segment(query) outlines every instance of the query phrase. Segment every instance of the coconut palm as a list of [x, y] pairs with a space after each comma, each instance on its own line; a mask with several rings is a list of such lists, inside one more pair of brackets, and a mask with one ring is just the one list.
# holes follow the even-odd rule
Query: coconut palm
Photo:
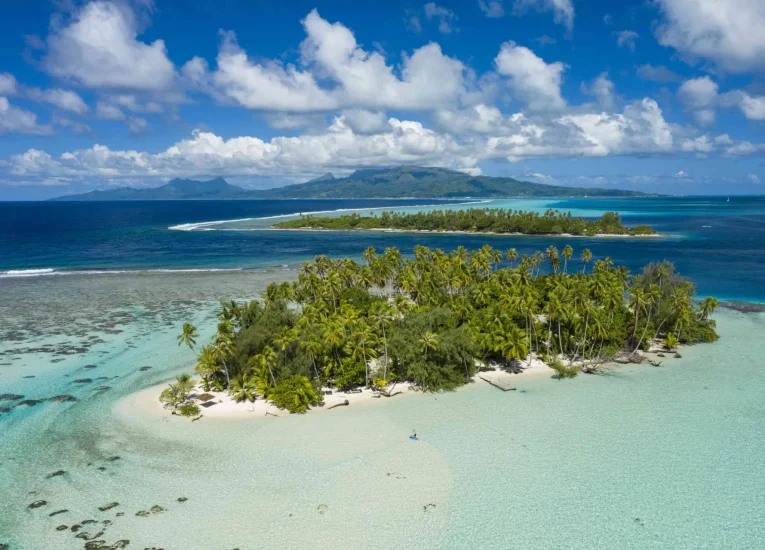
[[680, 343], [678, 339], [671, 333], [668, 333], [664, 340], [662, 342], [669, 352], [674, 352], [677, 347]]
[[706, 297], [702, 302], [700, 306], [700, 313], [702, 319], [707, 320], [711, 315], [719, 304], [717, 299], [713, 297]]
[[176, 381], [175, 386], [178, 392], [181, 401], [185, 401], [187, 399], [188, 395], [194, 388], [194, 384], [191, 376], [187, 374], [183, 374], [176, 377]]
[[419, 340], [420, 347], [422, 352], [427, 356], [429, 350], [435, 351], [438, 346], [438, 339], [436, 334], [430, 331], [426, 331], [423, 335]]
[[186, 344], [193, 352], [194, 347], [196, 343], [196, 339], [199, 336], [194, 326], [186, 321], [183, 325], [181, 334], [177, 336], [178, 345]]
[[255, 401], [258, 387], [258, 381], [257, 377], [241, 371], [235, 378], [232, 387], [233, 397], [236, 402], [250, 401], [251, 402]]
[[511, 267], [515, 267], [514, 264], [518, 257], [518, 253], [516, 249], [514, 248], [509, 248], [511, 249], [507, 250], [505, 256], [507, 260], [511, 262]]
[[561, 255], [564, 259], [564, 265], [563, 272], [567, 274], [567, 265], [568, 261], [572, 258], [573, 254], [573, 249], [570, 245], [566, 245], [563, 249], [561, 253]]
[[501, 350], [504, 356], [511, 361], [515, 361], [527, 355], [529, 348], [529, 343], [527, 335], [523, 330], [516, 326], [513, 326], [502, 343]]
[[586, 248], [582, 251], [582, 252], [580, 257], [583, 264], [582, 272], [584, 275], [586, 268], [587, 264], [591, 262], [592, 258], [592, 254], [590, 250]]

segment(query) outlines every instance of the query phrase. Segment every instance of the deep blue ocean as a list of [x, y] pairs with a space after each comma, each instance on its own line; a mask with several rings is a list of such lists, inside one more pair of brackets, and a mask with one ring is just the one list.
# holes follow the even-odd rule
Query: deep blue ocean
[[[540, 237], [519, 237], [328, 232], [287, 232], [267, 230], [271, 221], [258, 219], [299, 213], [388, 207], [416, 211], [433, 200], [177, 201], [77, 203], [36, 202], [0, 204], [0, 278], [34, 274], [26, 270], [52, 270], [43, 273], [116, 270], [245, 269], [268, 266], [293, 265], [318, 254], [359, 257], [365, 247], [398, 246], [404, 254], [411, 254], [415, 243], [450, 251], [460, 244], [472, 249], [488, 243], [503, 250], [514, 246], [521, 253], [529, 253], [552, 244], [591, 248], [595, 257], [611, 256], [617, 264], [625, 264], [633, 271], [653, 260], [674, 260], [680, 272], [696, 281], [700, 294], [711, 294], [725, 299], [765, 300], [765, 197], [682, 197], [631, 199], [509, 200], [489, 201], [481, 206], [543, 211], [549, 207], [592, 218], [608, 210], [621, 212], [626, 224], [648, 224], [670, 237], [658, 239], [583, 239]], [[231, 223], [205, 225], [205, 223], [236, 219]]]

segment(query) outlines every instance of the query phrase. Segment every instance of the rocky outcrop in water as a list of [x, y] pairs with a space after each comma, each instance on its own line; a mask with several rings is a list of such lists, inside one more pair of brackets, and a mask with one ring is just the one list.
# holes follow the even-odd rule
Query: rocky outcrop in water
[[113, 502], [106, 505], [102, 506], [98, 508], [101, 512], [107, 511], [118, 506], [120, 504], [117, 502]]
[[93, 381], [92, 379], [88, 378], [84, 378], [82, 379], [78, 379], [73, 382], [75, 384], [83, 384], [92, 383]]
[[20, 400], [24, 398], [24, 395], [5, 393], [7, 394], [0, 394], [0, 401], [11, 401]]
[[35, 509], [47, 505], [47, 501], [43, 500], [37, 500], [29, 505], [28, 508], [31, 509]]
[[28, 399], [29, 400], [25, 400], [18, 403], [17, 406], [26, 406], [30, 407], [35, 406], [43, 402], [42, 400]]
[[73, 402], [77, 401], [77, 398], [73, 396], [69, 395], [58, 395], [48, 399], [48, 401], [53, 402]]
[[65, 475], [67, 473], [63, 470], [59, 470], [57, 471], [47, 475], [46, 478], [47, 479], [48, 479]]

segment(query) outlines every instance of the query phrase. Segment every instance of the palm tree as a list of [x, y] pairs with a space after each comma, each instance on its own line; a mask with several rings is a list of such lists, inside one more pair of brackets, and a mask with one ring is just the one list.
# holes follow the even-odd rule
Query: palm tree
[[586, 248], [582, 251], [580, 258], [583, 263], [582, 273], [584, 274], [586, 269], [587, 264], [592, 260], [592, 254], [590, 250]]
[[183, 374], [176, 377], [176, 382], [175, 386], [178, 392], [181, 401], [185, 401], [188, 395], [194, 388], [193, 380], [191, 376], [187, 374]]
[[664, 346], [666, 347], [669, 352], [674, 352], [677, 347], [680, 343], [678, 339], [671, 333], [668, 333], [663, 342]]
[[707, 320], [711, 315], [719, 304], [718, 300], [713, 297], [706, 297], [702, 302], [700, 306], [700, 311], [702, 319]]
[[529, 343], [527, 335], [523, 330], [516, 326], [513, 326], [502, 344], [501, 350], [503, 354], [508, 360], [515, 361], [528, 354], [529, 347]]
[[294, 330], [289, 327], [284, 327], [279, 335], [274, 338], [274, 342], [279, 350], [285, 351], [288, 345], [296, 338], [296, 334]]
[[269, 346], [264, 346], [261, 352], [269, 371], [273, 385], [276, 386], [276, 383], [272, 368], [272, 366], [276, 363], [277, 355], [275, 351]]
[[255, 401], [256, 397], [255, 393], [258, 387], [258, 381], [256, 376], [248, 376], [245, 372], [241, 372], [236, 376], [232, 385], [233, 397], [236, 402], [242, 402], [246, 400], [251, 402]]
[[507, 250], [505, 256], [507, 260], [511, 262], [511, 266], [514, 267], [514, 264], [518, 257], [518, 253], [516, 249], [517, 248], [509, 248], [511, 249]]
[[438, 344], [437, 334], [427, 330], [419, 340], [421, 350], [427, 358], [428, 350], [436, 351]]
[[556, 274], [557, 272], [557, 267], [559, 264], [558, 250], [554, 245], [550, 245], [546, 250], [545, 255], [548, 261], [550, 261], [553, 269]]
[[322, 347], [318, 337], [313, 333], [309, 333], [307, 337], [300, 342], [300, 346], [304, 351], [308, 352], [311, 358], [317, 380], [320, 378], [316, 362], [316, 358], [319, 353], [321, 353]]
[[270, 367], [264, 355], [262, 354], [258, 354], [250, 358], [249, 364], [256, 374], [255, 379], [257, 387], [256, 391], [267, 398], [275, 385], [273, 381], [273, 375], [270, 370]]
[[195, 368], [196, 372], [201, 376], [204, 386], [204, 391], [209, 391], [209, 378], [219, 372], [220, 367], [218, 362], [214, 345], [208, 345], [203, 347], [197, 358], [197, 364]]
[[181, 334], [177, 336], [178, 345], [186, 344], [193, 352], [194, 347], [196, 343], [196, 339], [199, 336], [194, 326], [186, 321], [183, 325]]
[[231, 384], [228, 366], [228, 361], [233, 354], [233, 338], [232, 334], [225, 330], [221, 333], [220, 328], [213, 348], [217, 362], [223, 366], [225, 371], [227, 382], [227, 389], [230, 390]]
[[564, 270], [563, 268], [564, 273], [567, 273], [567, 264], [573, 255], [573, 249], [570, 245], [566, 245], [563, 249], [561, 255], [563, 256], [564, 260]]

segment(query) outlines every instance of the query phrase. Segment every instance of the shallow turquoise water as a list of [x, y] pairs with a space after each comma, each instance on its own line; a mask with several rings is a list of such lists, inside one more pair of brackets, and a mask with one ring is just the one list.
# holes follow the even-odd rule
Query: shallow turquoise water
[[[65, 411], [37, 413], [34, 433], [3, 448], [3, 486], [7, 488], [1, 524], [17, 548], [82, 548], [82, 541], [54, 527], [89, 518], [114, 520], [106, 530], [106, 540], [131, 539], [131, 547], [196, 548], [289, 548], [300, 545], [329, 549], [343, 543], [357, 548], [758, 548], [765, 538], [765, 442], [760, 429], [765, 418], [763, 365], [765, 316], [721, 310], [717, 316], [722, 340], [716, 344], [684, 349], [684, 359], [666, 359], [663, 367], [638, 366], [617, 368], [608, 376], [581, 376], [565, 383], [546, 378], [518, 380], [519, 392], [503, 393], [487, 386], [472, 386], [450, 394], [416, 395], [297, 417], [190, 422], [151, 414], [117, 400], [117, 394], [77, 403]], [[147, 362], [183, 363], [183, 351], [172, 349], [173, 331], [155, 334], [156, 346], [124, 360], [132, 366]], [[133, 515], [158, 503], [168, 511], [144, 519]], [[49, 505], [31, 512], [24, 507], [35, 499], [47, 499]], [[121, 505], [106, 514], [95, 509], [114, 500]], [[413, 444], [406, 435], [415, 426], [422, 440]], [[67, 475], [45, 480], [46, 473], [64, 469]], [[71, 511], [49, 519], [46, 514], [61, 507]]]
[[[367, 246], [399, 246], [406, 255], [417, 242], [433, 247], [516, 246], [521, 253], [562, 241], [549, 238], [348, 233], [289, 233], [266, 231], [168, 231], [172, 223], [220, 219], [221, 210], [245, 217], [248, 205], [219, 205], [205, 218], [204, 205], [179, 205], [180, 211], [147, 213], [134, 205], [118, 206], [92, 229], [43, 228], [30, 248], [3, 240], [0, 279], [0, 391], [39, 400], [66, 393], [79, 401], [0, 409], [0, 541], [14, 549], [83, 548], [85, 541], [55, 527], [96, 518], [107, 542], [130, 538], [130, 548], [338, 548], [757, 548], [765, 546], [765, 442], [761, 427], [765, 418], [764, 315], [718, 310], [721, 341], [684, 350], [682, 360], [667, 359], [664, 367], [623, 367], [606, 376], [581, 376], [569, 382], [524, 378], [514, 394], [475, 385], [450, 394], [401, 396], [389, 401], [296, 417], [191, 423], [130, 408], [123, 400], [136, 391], [165, 381], [194, 364], [191, 352], [175, 344], [183, 320], [198, 324], [203, 342], [214, 331], [217, 300], [255, 298], [270, 281], [295, 278], [295, 265], [314, 254], [357, 255]], [[708, 293], [723, 298], [765, 300], [765, 203], [763, 199], [735, 200], [723, 210], [714, 199], [648, 199], [628, 201], [565, 201], [495, 205], [543, 209], [550, 205], [588, 216], [618, 208], [633, 223], [649, 223], [678, 237], [634, 242], [583, 238], [571, 243], [635, 268], [653, 259], [671, 258]], [[73, 270], [72, 274], [19, 277], [6, 271], [46, 267]], [[147, 269], [236, 268], [232, 271], [147, 272]], [[168, 510], [142, 519], [134, 514], [157, 504]], [[139, 221], [112, 228], [109, 215]], [[252, 221], [220, 228], [254, 229], [263, 222]], [[414, 426], [423, 437], [416, 445], [406, 437]], [[96, 509], [114, 500], [121, 505], [105, 513]], [[277, 215], [291, 211], [288, 204], [271, 205]], [[31, 511], [26, 506], [41, 498], [49, 504]], [[117, 273], [81, 273], [98, 267]], [[68, 473], [48, 480], [46, 475], [61, 469]], [[49, 518], [59, 508], [69, 512]]]

